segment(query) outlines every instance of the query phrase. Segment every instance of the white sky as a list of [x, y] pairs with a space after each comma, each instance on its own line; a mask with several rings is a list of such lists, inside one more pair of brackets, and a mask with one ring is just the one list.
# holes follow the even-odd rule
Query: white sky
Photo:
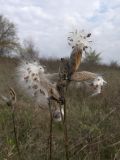
[[18, 0], [0, 0], [0, 14], [2, 14], [8, 18], [15, 23], [17, 27], [18, 35], [21, 41], [25, 39], [31, 39], [36, 43], [36, 47], [40, 49], [40, 55], [43, 56], [62, 57], [70, 55], [71, 48], [67, 43], [67, 38], [68, 32], [72, 30], [75, 25], [77, 28], [84, 29], [87, 31], [92, 33], [92, 37], [93, 41], [92, 48], [101, 53], [102, 58], [104, 62], [108, 63], [113, 60], [120, 62], [120, 4], [120, 0], [61, 0], [23, 0], [25, 1]]

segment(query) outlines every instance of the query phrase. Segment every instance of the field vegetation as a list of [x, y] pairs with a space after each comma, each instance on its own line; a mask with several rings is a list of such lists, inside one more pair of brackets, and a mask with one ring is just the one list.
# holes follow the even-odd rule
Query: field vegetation
[[[68, 89], [67, 94], [67, 122], [69, 142], [69, 154], [70, 160], [120, 160], [120, 78], [120, 69], [118, 65], [111, 65], [111, 66], [96, 64], [83, 63], [80, 67], [80, 71], [85, 70], [103, 74], [104, 78], [108, 83], [101, 94], [95, 97], [90, 97], [83, 91], [73, 85]], [[44, 160], [48, 159], [48, 147], [49, 125], [49, 121], [50, 119], [48, 111], [43, 110], [33, 103], [30, 97], [27, 96], [21, 89], [16, 80], [16, 68], [19, 64], [19, 60], [14, 58], [0, 57], [0, 95], [8, 96], [9, 87], [14, 88], [17, 96], [17, 103], [15, 107], [15, 120], [17, 132], [17, 137], [19, 145], [21, 158], [23, 160]], [[19, 158], [15, 144], [14, 131], [12, 120], [12, 115], [11, 108], [6, 105], [2, 99], [0, 99], [0, 160], [19, 160]], [[65, 160], [64, 144], [62, 123], [54, 123], [53, 128], [53, 160]], [[41, 63], [46, 66], [46, 72], [58, 72], [59, 60], [47, 59], [42, 59]]]

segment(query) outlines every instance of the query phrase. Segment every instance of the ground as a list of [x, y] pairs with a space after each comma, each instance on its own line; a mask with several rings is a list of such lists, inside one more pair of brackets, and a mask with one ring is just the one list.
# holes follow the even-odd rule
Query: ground
[[[120, 118], [120, 67], [110, 67], [103, 65], [99, 65], [91, 66], [82, 64], [79, 70], [85, 70], [103, 74], [104, 78], [108, 83], [104, 90], [102, 94], [96, 97], [90, 98], [82, 91], [78, 88], [74, 88], [74, 86], [68, 89], [67, 94], [67, 122], [69, 142], [69, 154], [70, 160], [113, 160], [116, 156], [118, 160], [120, 159], [119, 155], [120, 149], [120, 124], [119, 126]], [[19, 63], [17, 59], [12, 59], [8, 58], [0, 57], [0, 95], [8, 95], [9, 87], [13, 87], [16, 92], [17, 96], [17, 103], [15, 112], [15, 116], [17, 132], [17, 136], [19, 144], [21, 159], [24, 160], [46, 160], [48, 157], [48, 147], [49, 125], [49, 112], [43, 110], [36, 106], [33, 102], [21, 89], [17, 84], [16, 67]], [[0, 100], [0, 160], [19, 160], [19, 158], [15, 144], [12, 119], [12, 113], [10, 108], [4, 104], [1, 98]], [[63, 132], [63, 128], [61, 123], [54, 123], [53, 128], [53, 160], [65, 160]], [[49, 72], [58, 72], [58, 60], [48, 59], [50, 60], [41, 60], [41, 63], [45, 65]]]

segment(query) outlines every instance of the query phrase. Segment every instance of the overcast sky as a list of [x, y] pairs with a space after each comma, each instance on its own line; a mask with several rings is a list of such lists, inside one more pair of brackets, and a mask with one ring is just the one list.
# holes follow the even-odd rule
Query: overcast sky
[[67, 42], [67, 38], [68, 32], [72, 30], [76, 26], [81, 29], [85, 29], [87, 31], [92, 33], [92, 37], [93, 41], [92, 48], [98, 52], [102, 53], [103, 62], [107, 62], [108, 63], [113, 60], [120, 62], [120, 0], [23, 0], [25, 1], [17, 0], [0, 0], [0, 14], [2, 14], [8, 18], [15, 23], [17, 27], [18, 35], [21, 41], [25, 39], [33, 39], [36, 45], [36, 47], [40, 49], [40, 56], [49, 56], [60, 57], [69, 56], [71, 50], [70, 46], [68, 46]]

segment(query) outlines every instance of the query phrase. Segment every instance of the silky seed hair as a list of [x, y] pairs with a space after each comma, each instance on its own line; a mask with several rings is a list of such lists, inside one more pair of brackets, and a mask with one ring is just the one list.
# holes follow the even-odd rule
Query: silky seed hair
[[22, 61], [19, 66], [18, 65], [17, 72], [18, 81], [19, 85], [23, 88], [22, 89], [33, 98], [34, 98], [35, 102], [40, 104], [41, 105], [46, 106], [48, 102], [48, 100], [47, 98], [49, 97], [48, 92], [48, 88], [46, 88], [48, 83], [50, 83], [48, 79], [46, 78], [43, 66], [40, 64], [36, 62], [28, 62]]
[[86, 48], [90, 46], [90, 43], [93, 42], [89, 39], [91, 35], [91, 33], [87, 33], [83, 30], [76, 30], [78, 29], [74, 30], [73, 32], [69, 32], [69, 34], [67, 38], [69, 46], [70, 45], [73, 49], [75, 46], [79, 46], [82, 50], [85, 46]]

